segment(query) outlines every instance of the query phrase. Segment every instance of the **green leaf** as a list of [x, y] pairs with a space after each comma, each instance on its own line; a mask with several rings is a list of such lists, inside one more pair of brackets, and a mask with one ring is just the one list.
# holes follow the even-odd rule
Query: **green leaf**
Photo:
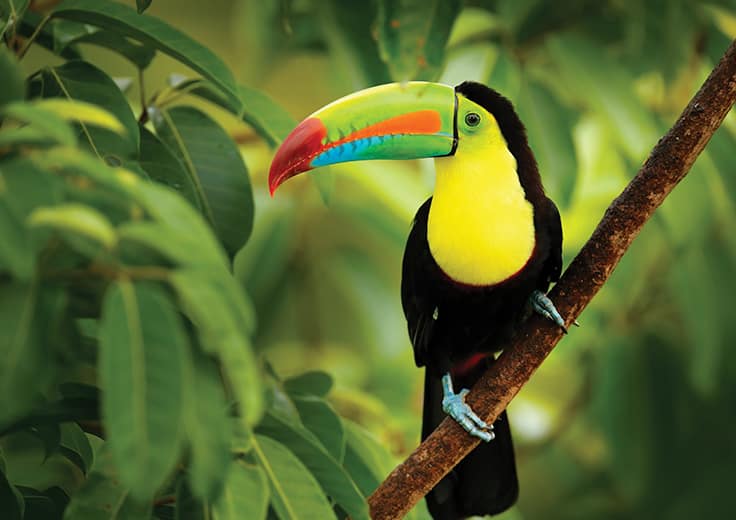
[[80, 61], [72, 61], [58, 67], [48, 67], [42, 70], [42, 97], [60, 97], [101, 106], [115, 116], [126, 130], [126, 134], [122, 136], [102, 128], [90, 128], [84, 122], [80, 121], [83, 136], [82, 141], [88, 144], [94, 153], [103, 159], [110, 155], [117, 165], [125, 158], [137, 157], [140, 139], [137, 121], [125, 97], [112, 79], [101, 70], [88, 63]]
[[22, 158], [4, 161], [0, 167], [0, 237], [0, 266], [11, 271], [18, 279], [29, 280], [35, 271], [35, 245], [27, 228], [27, 217], [36, 207], [54, 205], [62, 199], [61, 181], [51, 174], [40, 169], [28, 159]]
[[394, 81], [403, 81], [417, 79], [436, 80], [444, 63], [444, 52], [454, 21], [461, 9], [461, 2], [457, 0], [379, 0], [378, 27], [378, 43], [382, 58], [388, 65]]
[[171, 109], [154, 111], [152, 117], [158, 136], [182, 162], [196, 189], [206, 218], [212, 225], [228, 253], [232, 256], [244, 245], [250, 235], [253, 223], [253, 196], [248, 173], [238, 148], [226, 132], [206, 114], [192, 107], [176, 107]]
[[211, 517], [210, 506], [208, 502], [198, 500], [192, 493], [187, 478], [180, 478], [177, 483], [176, 492], [176, 503], [175, 520], [209, 520]]
[[64, 514], [64, 520], [142, 520], [150, 517], [151, 508], [150, 504], [139, 503], [134, 500], [120, 478], [113, 462], [109, 447], [106, 443], [96, 454], [94, 465], [83, 487], [71, 496], [71, 500]]
[[180, 269], [173, 273], [170, 281], [178, 295], [182, 309], [195, 326], [202, 347], [205, 352], [218, 358], [233, 393], [239, 404], [241, 414], [247, 426], [251, 427], [260, 419], [263, 408], [263, 396], [257, 366], [249, 338], [249, 327], [253, 320], [239, 286], [229, 278], [224, 279], [212, 272], [199, 269]]
[[61, 432], [60, 446], [62, 450], [66, 450], [65, 456], [80, 467], [85, 473], [89, 471], [93, 462], [94, 456], [90, 442], [85, 433], [77, 423], [68, 422], [60, 424]]
[[[0, 90], [0, 107], [8, 103], [16, 101], [22, 101], [25, 94], [25, 87], [23, 75], [16, 57], [5, 46], [0, 46], [0, 75], [3, 79], [3, 86]], [[0, 18], [0, 24], [2, 24], [2, 18]]]
[[326, 0], [315, 3], [320, 28], [329, 47], [331, 58], [335, 63], [331, 68], [331, 80], [347, 90], [391, 82], [391, 77], [387, 66], [380, 57], [372, 22], [377, 18], [377, 7], [375, 2], [347, 2], [335, 0]]
[[[228, 264], [221, 246], [201, 216], [183, 199], [176, 193], [168, 188], [148, 182], [141, 182], [136, 179], [135, 186], [136, 198], [143, 206], [148, 214], [166, 231], [166, 235], [159, 235], [158, 240], [148, 232], [142, 230], [136, 234], [136, 238], [155, 248], [157, 242], [161, 252], [183, 265], [207, 265], [211, 268], [226, 269]], [[133, 233], [124, 233], [128, 239]]]
[[219, 500], [214, 504], [214, 520], [236, 520], [243, 519], [261, 520], [267, 517], [268, 507], [270, 495], [268, 478], [261, 467], [248, 464], [241, 460], [231, 462], [228, 470], [225, 488]]
[[495, 63], [488, 79], [487, 84], [492, 86], [506, 97], [512, 100], [518, 99], [521, 86], [521, 81], [522, 73], [518, 63], [508, 50], [501, 48]]
[[17, 25], [22, 18], [29, 4], [29, 0], [0, 0], [0, 37], [1, 39], [9, 27]]
[[[28, 223], [31, 228], [46, 228], [61, 231], [63, 235], [73, 239], [81, 238], [90, 240], [101, 245], [106, 249], [111, 250], [116, 244], [115, 230], [112, 225], [103, 214], [85, 205], [72, 203], [55, 206], [39, 208], [33, 211], [28, 218]], [[94, 253], [94, 249], [89, 248], [86, 243], [74, 240], [70, 241], [72, 246], [79, 249], [82, 254]]]
[[145, 45], [156, 48], [190, 67], [218, 86], [235, 105], [239, 104], [237, 88], [231, 72], [223, 62], [207, 48], [159, 19], [146, 15], [139, 15], [129, 6], [113, 2], [100, 2], [96, 0], [65, 0], [53, 12], [54, 17], [88, 23], [135, 40]]
[[[46, 17], [35, 11], [27, 10], [17, 28], [18, 35], [28, 39], [35, 34], [34, 44], [46, 49], [50, 52], [55, 53], [57, 44], [53, 35], [53, 27], [55, 22], [46, 20]], [[72, 47], [66, 47], [59, 55], [67, 60], [78, 60], [82, 58], [78, 50]], [[38, 30], [42, 22], [45, 25]]]
[[245, 122], [252, 126], [254, 130], [272, 146], [278, 146], [297, 125], [297, 121], [282, 107], [266, 94], [259, 90], [241, 85], [238, 88], [243, 107], [242, 118]]
[[21, 413], [27, 411], [33, 403], [37, 395], [45, 391], [54, 367], [53, 358], [52, 339], [58, 333], [57, 326], [58, 320], [64, 309], [65, 301], [62, 293], [57, 290], [42, 290], [35, 280], [29, 284], [13, 282], [0, 284], [0, 425], [3, 425]]
[[284, 387], [287, 392], [293, 396], [308, 396], [325, 397], [329, 392], [333, 386], [334, 382], [332, 376], [325, 372], [321, 371], [309, 371], [290, 378], [284, 381]]
[[3, 514], [3, 519], [8, 520], [22, 520], [24, 515], [23, 513], [24, 505], [22, 497], [15, 487], [8, 481], [3, 471], [0, 471], [0, 510]]
[[320, 487], [314, 477], [294, 454], [282, 444], [265, 436], [256, 435], [253, 443], [255, 456], [259, 465], [266, 473], [271, 491], [271, 504], [276, 513], [281, 520], [313, 519], [334, 519], [335, 516]]
[[209, 82], [199, 79], [183, 79], [178, 76], [173, 76], [168, 79], [172, 86], [171, 91], [166, 91], [159, 97], [158, 102], [163, 103], [181, 93], [187, 93], [204, 99], [230, 112], [251, 126], [259, 136], [266, 140], [272, 146], [276, 146], [284, 140], [297, 124], [296, 120], [280, 105], [262, 91], [241, 85], [238, 88], [241, 104], [233, 105], [229, 99], [224, 96]]
[[151, 5], [152, 1], [153, 0], [136, 0], [137, 11], [140, 15], [141, 14]]
[[113, 31], [104, 30], [85, 24], [67, 20], [55, 20], [52, 24], [54, 52], [61, 54], [68, 51], [71, 46], [81, 43], [95, 45], [115, 52], [126, 58], [140, 69], [146, 69], [156, 55], [155, 49], [130, 40]]
[[541, 85], [529, 79], [523, 86], [517, 104], [519, 115], [526, 128], [530, 145], [538, 162], [540, 172], [546, 188], [550, 191], [552, 199], [563, 209], [569, 205], [575, 187], [577, 168], [572, 133], [574, 122], [570, 114], [550, 92]]
[[363, 494], [368, 497], [378, 486], [393, 468], [394, 464], [393, 458], [386, 448], [368, 432], [358, 425], [343, 418], [343, 423], [346, 436], [346, 450], [344, 464], [345, 468], [356, 483]]
[[41, 403], [34, 409], [24, 415], [22, 419], [3, 427], [0, 431], [0, 436], [40, 424], [59, 423], [63, 423], [69, 421], [82, 421], [84, 420], [95, 421], [99, 420], [99, 412], [98, 414], [99, 403], [97, 398], [78, 396], [69, 396], [58, 400], [47, 403]]
[[165, 185], [179, 192], [195, 208], [201, 211], [201, 204], [194, 184], [180, 160], [160, 141], [158, 137], [143, 126], [140, 126], [140, 132], [141, 138], [139, 164], [152, 179]]
[[188, 339], [180, 318], [165, 292], [157, 285], [118, 280], [109, 288], [104, 301], [99, 332], [100, 347], [99, 368], [103, 391], [103, 415], [111, 451], [122, 481], [130, 489], [133, 496], [143, 501], [150, 499], [172, 471], [179, 455], [183, 437], [183, 394], [191, 382], [186, 379], [190, 363]]
[[226, 400], [222, 381], [217, 364], [202, 354], [198, 354], [195, 358], [192, 385], [188, 387], [187, 406], [184, 411], [184, 425], [190, 447], [191, 473], [189, 479], [193, 493], [198, 497], [210, 502], [220, 496], [225, 476], [223, 470], [231, 461], [230, 444], [233, 434], [232, 426], [228, 416], [228, 404]]
[[46, 423], [40, 425], [34, 426], [29, 429], [29, 433], [38, 438], [43, 443], [44, 451], [44, 459], [48, 459], [50, 456], [58, 451], [60, 445], [61, 435], [59, 424], [55, 423]]
[[364, 497], [354, 482], [333, 456], [328, 452], [311, 432], [303, 427], [274, 413], [267, 412], [257, 429], [258, 433], [276, 440], [283, 444], [296, 455], [315, 477], [326, 493], [331, 497], [354, 519], [369, 519], [368, 507]]
[[301, 420], [305, 427], [319, 439], [322, 445], [340, 464], [343, 460], [345, 451], [345, 436], [342, 423], [338, 415], [329, 403], [317, 397], [307, 396], [303, 397], [296, 397], [292, 399], [299, 413]]
[[[6, 105], [2, 111], [4, 115], [20, 122], [27, 123], [33, 129], [37, 131], [40, 138], [50, 140], [62, 145], [71, 146], [75, 146], [77, 142], [74, 132], [70, 126], [59, 116], [50, 110], [39, 107], [29, 103], [19, 102]], [[0, 133], [0, 140], [3, 135], [8, 133], [6, 130]], [[3, 144], [12, 144], [7, 142]]]

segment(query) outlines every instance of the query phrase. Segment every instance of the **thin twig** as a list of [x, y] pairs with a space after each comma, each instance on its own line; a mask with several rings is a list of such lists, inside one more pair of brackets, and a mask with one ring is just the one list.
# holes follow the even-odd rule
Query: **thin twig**
[[[593, 234], [549, 295], [568, 325], [579, 315], [606, 281], [642, 227], [671, 191], [684, 177], [736, 100], [736, 40], [670, 130], [657, 144], [636, 176], [610, 206]], [[452, 420], [446, 419], [403, 463], [396, 468], [369, 498], [372, 519], [388, 519], [401, 518], [425, 495], [467, 454], [479, 443], [478, 439], [470, 436]], [[468, 396], [468, 403], [486, 421], [493, 422], [528, 380], [562, 337], [560, 329], [535, 315], [527, 321], [499, 358], [476, 384]]]

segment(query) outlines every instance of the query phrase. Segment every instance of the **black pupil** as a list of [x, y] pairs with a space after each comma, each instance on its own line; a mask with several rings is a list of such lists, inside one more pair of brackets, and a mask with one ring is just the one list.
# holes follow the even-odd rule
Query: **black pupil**
[[480, 117], [478, 114], [474, 113], [468, 113], [465, 118], [466, 123], [470, 126], [474, 126], [478, 125], [480, 121]]

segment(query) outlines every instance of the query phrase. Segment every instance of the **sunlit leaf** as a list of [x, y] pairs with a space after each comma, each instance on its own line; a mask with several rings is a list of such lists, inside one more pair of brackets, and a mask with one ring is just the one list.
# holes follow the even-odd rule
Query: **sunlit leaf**
[[461, 3], [457, 0], [380, 0], [379, 5], [378, 22], [378, 42], [382, 59], [388, 63], [393, 79], [399, 81], [419, 79], [436, 80], [443, 65], [445, 47], [454, 21], [460, 11]]
[[130, 38], [157, 49], [184, 63], [214, 83], [237, 105], [239, 101], [236, 84], [231, 72], [219, 58], [207, 48], [161, 20], [147, 15], [140, 15], [129, 6], [113, 2], [100, 2], [96, 0], [66, 0], [54, 9], [53, 13], [55, 17], [73, 20], [97, 26]]
[[148, 283], [133, 283], [122, 280], [112, 285], [105, 297], [99, 333], [100, 347], [99, 368], [103, 391], [103, 412], [110, 449], [121, 479], [135, 497], [143, 501], [150, 499], [172, 470], [179, 454], [183, 438], [183, 394], [191, 382], [186, 379], [188, 375], [188, 339], [180, 319], [166, 293], [158, 286]]
[[268, 437], [256, 435], [254, 441], [254, 451], [259, 465], [266, 474], [271, 491], [271, 504], [276, 513], [281, 520], [314, 519], [318, 518], [327, 520], [336, 518], [319, 485], [313, 476], [296, 456], [282, 444]]
[[352, 518], [369, 519], [369, 514], [365, 498], [347, 473], [311, 432], [303, 427], [288, 420], [277, 414], [267, 413], [257, 428], [257, 432], [279, 441], [291, 450], [312, 473], [327, 494], [333, 498]]
[[[6, 105], [2, 111], [4, 115], [20, 122], [26, 123], [34, 130], [38, 132], [36, 138], [48, 139], [54, 141], [59, 144], [70, 146], [76, 145], [76, 139], [75, 134], [71, 127], [64, 120], [64, 119], [50, 110], [29, 103], [17, 102]], [[6, 131], [0, 133], [0, 139], [10, 132]], [[17, 136], [23, 136], [23, 134], [18, 133]], [[6, 140], [6, 145], [11, 143]], [[19, 142], [25, 142], [20, 139]]]
[[[107, 249], [111, 249], [116, 243], [115, 230], [105, 216], [90, 207], [79, 204], [71, 203], [50, 207], [38, 208], [29, 215], [28, 220], [30, 228], [45, 228], [61, 231], [71, 237], [80, 236], [98, 243]], [[81, 253], [88, 253], [90, 249], [83, 247]]]
[[268, 478], [261, 467], [248, 464], [243, 461], [233, 461], [229, 466], [224, 490], [219, 500], [215, 503], [213, 512], [215, 520], [237, 520], [246, 518], [250, 520], [261, 520], [267, 517], [268, 507], [270, 495]]
[[177, 107], [154, 112], [153, 121], [159, 137], [181, 161], [194, 184], [205, 216], [210, 222], [228, 252], [233, 256], [244, 244], [250, 235], [253, 222], [253, 197], [248, 172], [236, 145], [224, 130], [206, 114], [192, 107]]
[[91, 125], [110, 130], [124, 137], [128, 133], [118, 119], [106, 110], [97, 105], [81, 101], [56, 99], [45, 99], [33, 104], [42, 109], [54, 113], [66, 121], [75, 121]]

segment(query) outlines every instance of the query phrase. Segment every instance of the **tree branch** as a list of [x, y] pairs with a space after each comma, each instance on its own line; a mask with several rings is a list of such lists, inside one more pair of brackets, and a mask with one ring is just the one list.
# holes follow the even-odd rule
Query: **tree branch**
[[[670, 130], [657, 144], [636, 176], [609, 207], [592, 235], [549, 295], [568, 325], [579, 315], [606, 281], [643, 226], [672, 190], [684, 177], [736, 100], [736, 42], [734, 40], [721, 60]], [[469, 435], [451, 419], [447, 419], [399, 466], [393, 471], [368, 500], [373, 520], [401, 518], [425, 495], [467, 454], [479, 443], [478, 439]], [[466, 401], [486, 421], [493, 422], [520, 390], [562, 337], [560, 329], [538, 316], [532, 316], [524, 325], [499, 358], [473, 388]]]

